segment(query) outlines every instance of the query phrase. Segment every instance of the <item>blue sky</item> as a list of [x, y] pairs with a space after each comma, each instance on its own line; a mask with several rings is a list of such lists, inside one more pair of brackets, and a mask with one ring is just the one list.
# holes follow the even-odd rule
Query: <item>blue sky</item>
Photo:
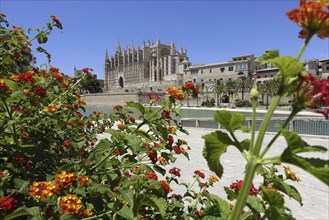
[[[76, 0], [66, 1], [62, 0], [50, 1], [34, 1], [0, 0], [0, 11], [7, 15], [7, 19], [10, 23], [24, 28], [33, 27], [44, 27], [46, 22], [50, 21], [50, 15], [56, 15], [63, 24], [64, 30], [55, 30], [44, 47], [52, 54], [52, 65], [60, 68], [62, 72], [68, 75], [73, 75], [74, 65], [79, 69], [86, 67], [92, 67], [100, 78], [104, 78], [104, 60], [106, 48], [110, 55], [114, 53], [116, 44], [119, 39], [122, 48], [126, 48], [134, 42], [135, 46], [142, 44], [143, 39], [154, 41], [159, 37], [162, 43], [175, 42], [176, 48], [186, 47], [192, 64], [221, 62], [231, 60], [232, 56], [248, 54], [254, 54], [257, 58], [267, 49], [279, 49], [282, 55], [296, 56], [303, 42], [298, 36], [300, 28], [286, 17], [285, 12], [299, 6], [299, 0], [275, 0], [239, 1], [235, 0], [225, 1], [220, 0], [206, 1], [190, 1], [186, 0], [174, 1], [80, 1]], [[321, 40], [316, 37], [311, 42], [302, 59], [323, 58], [329, 57], [329, 39]], [[44, 56], [37, 56], [39, 64], [45, 63]]]

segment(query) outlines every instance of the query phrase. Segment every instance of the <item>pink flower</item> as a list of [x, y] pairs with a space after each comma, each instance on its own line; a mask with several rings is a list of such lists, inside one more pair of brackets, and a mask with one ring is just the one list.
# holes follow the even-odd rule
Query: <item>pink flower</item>
[[322, 106], [326, 108], [313, 111], [323, 114], [328, 121], [329, 111], [329, 79], [316, 80], [313, 75], [310, 74], [306, 76], [302, 76], [299, 82], [297, 89], [297, 105], [294, 106], [298, 108], [298, 110], [302, 110], [303, 109], [311, 106], [314, 105], [318, 107]]

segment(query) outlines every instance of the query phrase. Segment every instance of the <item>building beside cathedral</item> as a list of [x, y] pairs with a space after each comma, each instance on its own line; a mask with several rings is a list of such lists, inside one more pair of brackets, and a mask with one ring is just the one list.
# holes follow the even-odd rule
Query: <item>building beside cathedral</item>
[[178, 52], [173, 41], [171, 44], [161, 44], [159, 38], [155, 43], [148, 41], [147, 43], [143, 42], [141, 47], [135, 47], [133, 43], [128, 49], [122, 49], [119, 42], [117, 44], [115, 53], [109, 57], [108, 53], [106, 50], [104, 65], [104, 87], [105, 91], [116, 90], [119, 88], [135, 88], [143, 90], [151, 90], [157, 88], [162, 88], [173, 85], [181, 85], [183, 82], [183, 76], [184, 70], [190, 65], [187, 54], [187, 50], [182, 48]]

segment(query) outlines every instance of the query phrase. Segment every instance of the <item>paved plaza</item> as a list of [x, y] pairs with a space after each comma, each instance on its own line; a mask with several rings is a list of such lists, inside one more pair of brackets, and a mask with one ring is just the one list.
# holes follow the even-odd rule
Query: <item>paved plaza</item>
[[[298, 202], [285, 196], [286, 205], [291, 209], [294, 216], [298, 219], [304, 219], [325, 220], [329, 219], [329, 187], [310, 174], [295, 166], [289, 165], [293, 171], [301, 178], [301, 182], [288, 181], [288, 183], [295, 186], [302, 196], [303, 202], [302, 208]], [[189, 152], [190, 160], [188, 160], [184, 157], [178, 159], [174, 165], [182, 170], [182, 179], [189, 182], [192, 182], [193, 171], [197, 169], [203, 171], [207, 176], [213, 174], [208, 168], [206, 161], [202, 156], [202, 152], [204, 145], [203, 135], [213, 132], [213, 129], [187, 128], [189, 135], [181, 134], [178, 136], [181, 138], [187, 140], [191, 148]], [[221, 162], [224, 167], [224, 175], [220, 180], [210, 191], [225, 198], [224, 186], [228, 186], [234, 181], [243, 179], [244, 173], [245, 160], [237, 150], [236, 148], [231, 146], [223, 156], [222, 155]], [[304, 141], [311, 145], [320, 145], [329, 149], [329, 137], [317, 136], [312, 136], [308, 135], [302, 137]], [[286, 147], [286, 143], [284, 138], [279, 138], [267, 154], [272, 156], [279, 155]], [[327, 152], [324, 154], [309, 154], [306, 156], [317, 157], [324, 159], [329, 159], [329, 153]], [[247, 133], [237, 132], [237, 137], [241, 140], [248, 138], [251, 135]], [[268, 133], [264, 140], [264, 144], [268, 143], [274, 135]], [[254, 181], [255, 187], [258, 187], [262, 179], [256, 177]], [[283, 174], [283, 165], [277, 166], [279, 172]]]

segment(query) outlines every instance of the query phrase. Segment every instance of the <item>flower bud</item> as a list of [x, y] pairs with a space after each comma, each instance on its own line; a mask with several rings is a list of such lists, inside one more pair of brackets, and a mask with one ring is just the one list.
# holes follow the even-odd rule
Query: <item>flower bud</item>
[[258, 88], [254, 86], [251, 90], [250, 95], [251, 100], [257, 100], [259, 95], [259, 93], [257, 89]]

